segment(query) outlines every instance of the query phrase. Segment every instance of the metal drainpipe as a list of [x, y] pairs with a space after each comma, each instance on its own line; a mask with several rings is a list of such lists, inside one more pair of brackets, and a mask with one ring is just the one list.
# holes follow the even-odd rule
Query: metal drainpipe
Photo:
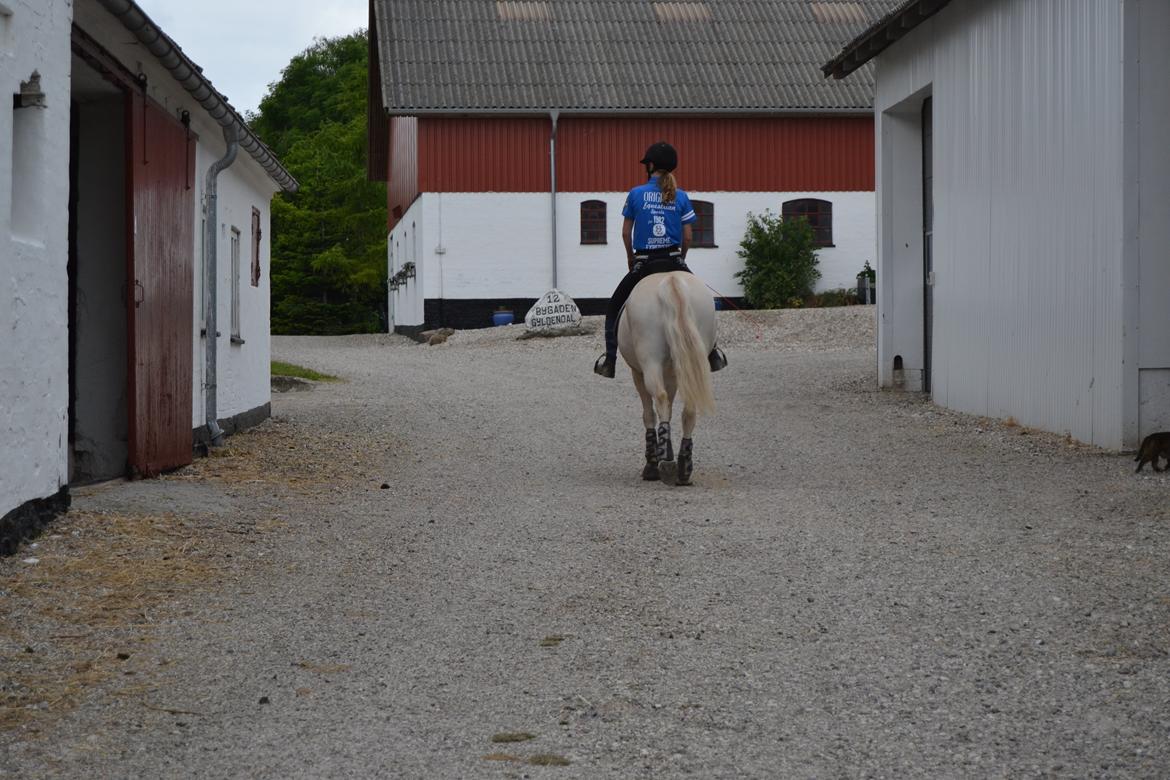
[[207, 171], [204, 202], [205, 232], [203, 249], [205, 305], [204, 318], [206, 343], [205, 370], [205, 408], [206, 422], [212, 446], [220, 446], [223, 442], [223, 432], [217, 421], [217, 280], [218, 193], [217, 184], [219, 174], [232, 165], [237, 156], [239, 148], [239, 136], [237, 126], [232, 124], [222, 128], [227, 148], [224, 157], [212, 164]]
[[556, 154], [557, 127], [559, 112], [554, 110], [550, 112], [551, 124], [550, 147], [551, 199], [552, 229], [552, 288], [556, 289], [558, 285], [557, 221], [557, 177]]

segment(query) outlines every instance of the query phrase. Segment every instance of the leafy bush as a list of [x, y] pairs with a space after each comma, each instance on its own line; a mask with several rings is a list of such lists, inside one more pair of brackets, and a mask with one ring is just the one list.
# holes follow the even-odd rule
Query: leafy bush
[[787, 306], [799, 306], [811, 294], [816, 281], [820, 278], [813, 231], [804, 217], [785, 221], [768, 210], [761, 215], [749, 213], [747, 230], [737, 253], [744, 261], [744, 269], [736, 274], [744, 289], [745, 298], [755, 308], [781, 308]]
[[855, 289], [837, 288], [839, 289], [827, 290], [812, 295], [806, 300], [805, 305], [810, 308], [825, 307], [834, 307], [854, 305], [858, 304], [859, 300]]

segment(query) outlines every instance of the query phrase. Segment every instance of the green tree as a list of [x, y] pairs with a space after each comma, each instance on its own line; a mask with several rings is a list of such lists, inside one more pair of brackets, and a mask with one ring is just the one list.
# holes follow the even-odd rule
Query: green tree
[[259, 112], [247, 118], [254, 132], [267, 143], [301, 185], [297, 194], [283, 193], [274, 198], [272, 209], [272, 332], [277, 333], [330, 334], [377, 331], [385, 328], [386, 228], [386, 185], [366, 180], [366, 89], [368, 50], [364, 30], [347, 36], [319, 39], [291, 61], [260, 103]]
[[797, 304], [811, 293], [821, 274], [817, 266], [814, 232], [804, 217], [785, 220], [766, 210], [761, 216], [749, 213], [747, 229], [737, 254], [744, 260], [744, 268], [735, 274], [744, 288], [746, 300], [755, 308], [780, 308]]

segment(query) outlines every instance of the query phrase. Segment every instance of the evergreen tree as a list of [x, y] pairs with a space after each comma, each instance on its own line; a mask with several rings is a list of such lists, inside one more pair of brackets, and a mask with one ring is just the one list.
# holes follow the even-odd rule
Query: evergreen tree
[[297, 194], [280, 193], [272, 203], [272, 332], [280, 334], [332, 334], [379, 331], [385, 328], [386, 228], [386, 185], [366, 180], [366, 89], [368, 50], [364, 30], [347, 36], [316, 39], [308, 49], [293, 58], [261, 102], [257, 113], [247, 118], [252, 129], [275, 153], [301, 185]]

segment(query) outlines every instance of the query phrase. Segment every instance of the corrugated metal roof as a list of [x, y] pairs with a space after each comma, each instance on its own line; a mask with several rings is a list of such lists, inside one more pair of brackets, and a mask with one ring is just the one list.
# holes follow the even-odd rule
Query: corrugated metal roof
[[868, 110], [872, 104], [872, 77], [868, 69], [846, 82], [824, 80], [820, 67], [866, 27], [894, 10], [902, 0], [374, 0], [384, 104], [389, 113], [533, 111], [642, 111], [775, 112], [791, 110], [846, 111]]

